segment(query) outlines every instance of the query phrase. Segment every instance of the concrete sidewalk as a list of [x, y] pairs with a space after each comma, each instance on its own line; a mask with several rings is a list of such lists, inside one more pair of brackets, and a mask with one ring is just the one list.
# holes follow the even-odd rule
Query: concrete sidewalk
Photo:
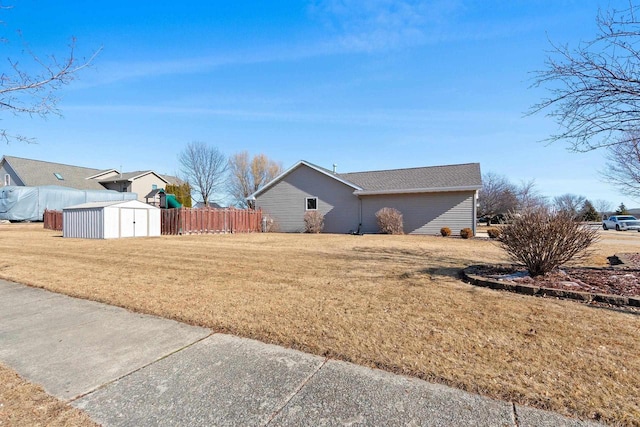
[[207, 330], [94, 302], [76, 299], [0, 280], [0, 361], [16, 371], [27, 380], [42, 385], [47, 392], [87, 412], [95, 421], [106, 426], [184, 425], [195, 426], [226, 425], [256, 426], [269, 425], [422, 425], [439, 426], [462, 425], [510, 426], [584, 426], [597, 424], [564, 418], [556, 414], [490, 399], [444, 386], [312, 355], [252, 340], [212, 333]]

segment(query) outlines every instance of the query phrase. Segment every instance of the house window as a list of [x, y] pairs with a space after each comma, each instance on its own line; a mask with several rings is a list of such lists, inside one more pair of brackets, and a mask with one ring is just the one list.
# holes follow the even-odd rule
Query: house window
[[152, 184], [152, 190], [156, 190], [157, 188], [157, 184]]
[[64, 180], [63, 176], [59, 173], [54, 173], [54, 176], [59, 180]]
[[318, 201], [317, 197], [308, 197], [305, 199], [306, 203], [306, 210], [309, 211], [313, 211], [318, 209]]
[[11, 185], [11, 179], [9, 174], [5, 174], [4, 177], [4, 185], [7, 186]]

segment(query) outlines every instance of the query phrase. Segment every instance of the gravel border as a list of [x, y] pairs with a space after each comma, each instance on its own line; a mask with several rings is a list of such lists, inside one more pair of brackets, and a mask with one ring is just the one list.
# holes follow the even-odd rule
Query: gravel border
[[475, 274], [482, 265], [472, 265], [462, 270], [462, 278], [467, 282], [474, 285], [499, 290], [503, 290], [527, 295], [552, 297], [576, 300], [587, 303], [594, 302], [608, 304], [618, 306], [627, 306], [636, 308], [640, 308], [640, 297], [632, 297], [616, 295], [604, 294], [549, 288], [525, 284], [521, 284], [510, 281], [494, 279], [489, 278]]

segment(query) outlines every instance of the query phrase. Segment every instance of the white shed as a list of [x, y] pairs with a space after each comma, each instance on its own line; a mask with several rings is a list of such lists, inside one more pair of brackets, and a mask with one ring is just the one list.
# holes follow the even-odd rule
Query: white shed
[[161, 236], [161, 228], [160, 209], [136, 200], [123, 201], [93, 202], [70, 206], [63, 209], [63, 237], [103, 239], [126, 237]]

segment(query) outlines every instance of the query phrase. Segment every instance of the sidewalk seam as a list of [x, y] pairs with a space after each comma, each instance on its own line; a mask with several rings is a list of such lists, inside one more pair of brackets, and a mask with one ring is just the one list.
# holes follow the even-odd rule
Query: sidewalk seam
[[73, 397], [66, 401], [69, 404], [75, 401], [91, 394], [110, 385], [139, 371], [149, 366], [167, 358], [200, 342], [216, 334], [211, 331], [208, 335], [193, 342], [168, 353], [144, 365], [118, 377], [114, 379], [104, 383], [98, 386], [93, 389], [79, 395]]
[[511, 402], [512, 406], [512, 416], [513, 422], [515, 427], [519, 427], [519, 421], [516, 407], [515, 403]]
[[326, 364], [330, 359], [326, 357], [321, 364], [312, 372], [302, 382], [295, 390], [285, 401], [283, 405], [272, 413], [268, 420], [264, 425], [266, 427], [281, 413], [283, 409], [287, 407], [291, 400], [299, 394], [299, 393], [311, 380]]

